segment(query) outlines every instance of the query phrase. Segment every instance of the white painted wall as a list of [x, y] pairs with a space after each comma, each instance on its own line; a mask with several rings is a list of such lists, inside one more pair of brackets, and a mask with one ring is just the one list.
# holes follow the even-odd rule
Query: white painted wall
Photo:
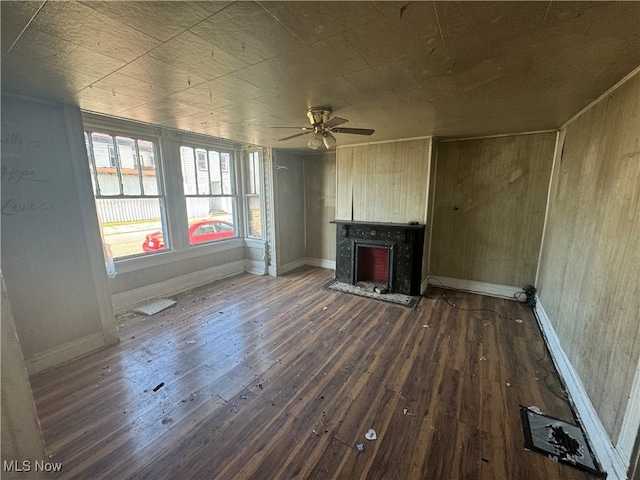
[[[44, 445], [21, 349], [16, 332], [14, 320], [6, 293], [4, 281], [0, 273], [1, 293], [1, 381], [2, 385], [1, 394], [1, 455], [3, 463], [15, 461], [21, 466], [23, 461], [46, 460]], [[2, 478], [24, 478], [25, 473], [9, 472], [3, 472]], [[43, 478], [43, 474], [36, 472], [30, 472], [30, 478]]]
[[40, 370], [90, 351], [103, 345], [117, 342], [114, 319], [94, 203], [79, 110], [75, 108], [2, 96], [2, 268], [23, 353], [30, 373]]

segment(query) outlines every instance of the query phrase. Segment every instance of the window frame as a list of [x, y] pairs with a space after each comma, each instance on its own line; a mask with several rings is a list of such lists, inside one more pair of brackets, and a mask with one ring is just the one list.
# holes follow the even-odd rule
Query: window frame
[[[208, 245], [213, 245], [230, 240], [244, 237], [244, 230], [241, 226], [242, 215], [240, 211], [239, 200], [240, 195], [238, 177], [242, 175], [238, 168], [238, 155], [236, 150], [231, 147], [209, 142], [200, 138], [181, 138], [178, 144], [178, 162], [180, 166], [180, 180], [183, 186], [182, 194], [186, 205], [189, 198], [230, 198], [232, 206], [232, 222], [234, 226], [234, 236], [208, 242], [191, 244], [190, 239], [187, 239], [188, 248], [198, 248]], [[211, 163], [210, 156], [211, 152], [217, 152], [219, 156], [219, 172], [221, 179], [224, 174], [223, 167], [223, 154], [228, 154], [227, 168], [230, 179], [230, 185], [231, 193], [226, 193], [221, 181], [221, 194], [211, 193]], [[184, 189], [185, 182], [183, 166], [182, 152], [183, 148], [191, 149], [193, 153], [195, 184], [195, 193], [187, 193]], [[209, 181], [209, 193], [199, 193], [198, 172], [203, 172], [199, 168], [198, 150], [204, 150], [206, 154], [206, 159], [209, 163], [207, 170]], [[187, 211], [186, 225], [188, 231], [190, 218]]]
[[[82, 129], [112, 135], [153, 141], [154, 145], [154, 157], [151, 164], [155, 166], [164, 197], [163, 231], [165, 232], [165, 249], [157, 252], [121, 257], [114, 259], [117, 274], [125, 274], [159, 266], [169, 265], [256, 244], [258, 238], [245, 236], [244, 193], [245, 187], [243, 179], [244, 160], [243, 145], [231, 141], [196, 133], [184, 131], [82, 111]], [[236, 230], [236, 236], [206, 243], [189, 245], [188, 228], [183, 227], [188, 224], [180, 159], [180, 145], [186, 145], [231, 153], [234, 164], [234, 172], [232, 182], [235, 195], [235, 214], [234, 223]], [[265, 191], [260, 195], [264, 218]], [[89, 170], [89, 164], [87, 160], [87, 180], [93, 175]], [[264, 147], [251, 147], [257, 148], [264, 152]], [[145, 162], [139, 160], [140, 166]], [[94, 193], [92, 186], [89, 190]]]
[[[87, 136], [91, 139], [89, 143], [88, 160], [89, 170], [95, 186], [92, 186], [94, 201], [103, 200], [114, 200], [157, 199], [160, 214], [161, 230], [164, 241], [164, 248], [156, 252], [143, 252], [113, 258], [115, 263], [123, 261], [141, 258], [158, 253], [164, 253], [171, 250], [171, 236], [168, 228], [167, 207], [167, 198], [160, 149], [160, 139], [158, 135], [151, 135], [144, 132], [130, 131], [125, 127], [120, 128], [110, 125], [95, 124], [83, 118], [83, 131], [85, 147]], [[119, 194], [101, 194], [93, 139], [91, 134], [107, 135], [111, 137], [111, 144], [107, 145], [110, 167], [105, 168], [115, 168], [118, 179]], [[141, 194], [125, 194], [122, 177], [122, 163], [117, 142], [117, 138], [128, 138], [134, 140], [135, 151], [133, 155], [134, 168], [129, 170], [136, 170]], [[150, 142], [153, 146], [154, 169], [158, 194], [145, 193], [143, 178], [143, 163], [137, 160], [140, 156], [139, 141]], [[115, 155], [115, 166], [113, 163], [112, 150]], [[98, 214], [98, 223], [101, 219]]]
[[[259, 148], [244, 150], [243, 161], [244, 172], [243, 177], [244, 182], [243, 197], [243, 208], [245, 219], [245, 236], [248, 240], [259, 241], [265, 239], [265, 215], [264, 178], [264, 149]], [[260, 211], [261, 235], [251, 235], [251, 213], [249, 208], [250, 202], [249, 198], [259, 198]], [[257, 154], [258, 158], [256, 162], [251, 158], [253, 154]], [[252, 171], [252, 164], [257, 164], [257, 171]], [[258, 187], [258, 192], [254, 192], [257, 183]]]

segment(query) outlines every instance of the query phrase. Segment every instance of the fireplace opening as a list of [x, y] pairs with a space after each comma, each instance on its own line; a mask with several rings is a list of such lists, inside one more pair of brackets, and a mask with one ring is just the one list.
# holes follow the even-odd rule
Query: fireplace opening
[[390, 249], [385, 247], [357, 245], [357, 250], [355, 270], [355, 284], [365, 282], [370, 283], [378, 287], [387, 290], [391, 289], [389, 272], [390, 254]]

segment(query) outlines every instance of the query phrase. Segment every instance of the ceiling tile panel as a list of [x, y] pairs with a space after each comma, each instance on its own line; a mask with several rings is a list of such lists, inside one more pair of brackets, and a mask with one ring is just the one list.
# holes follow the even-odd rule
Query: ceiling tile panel
[[159, 45], [159, 41], [149, 36], [77, 2], [59, 1], [47, 2], [31, 24], [35, 28], [73, 43], [124, 62], [130, 61]]
[[261, 6], [305, 43], [310, 44], [323, 40], [327, 40], [338, 34], [379, 19], [381, 15], [372, 2], [358, 1], [354, 2], [346, 1], [337, 2], [293, 1], [279, 2], [259, 2]]
[[208, 88], [209, 88], [213, 95], [230, 100], [229, 103], [236, 102], [241, 102], [250, 99], [256, 98], [267, 95], [269, 92], [257, 86], [243, 80], [233, 75], [227, 75], [205, 83]]
[[29, 28], [16, 43], [12, 52], [27, 57], [34, 58], [72, 70], [98, 77], [102, 77], [123, 66], [124, 62], [96, 52], [33, 28]]
[[172, 94], [165, 99], [169, 103], [177, 102], [196, 107], [202, 110], [208, 110], [224, 106], [233, 103], [233, 99], [228, 99], [214, 94], [211, 88], [204, 83]]
[[1, 24], [0, 33], [1, 37], [0, 40], [1, 54], [3, 58], [5, 55], [44, 2], [40, 1], [8, 1], [0, 2], [0, 20]]
[[232, 76], [239, 78], [270, 93], [275, 93], [287, 89], [296, 87], [303, 88], [307, 82], [303, 80], [305, 72], [300, 72], [295, 66], [288, 64], [282, 56], [278, 56], [251, 66], [233, 73]]
[[164, 89], [145, 81], [136, 79], [126, 76], [119, 72], [115, 72], [105, 77], [93, 84], [93, 86], [112, 91], [117, 94], [124, 93], [146, 101], [146, 102], [163, 99], [172, 93], [170, 90]]
[[190, 32], [184, 32], [151, 51], [149, 55], [166, 63], [196, 74], [205, 79], [213, 79], [246, 67], [248, 64]]
[[150, 102], [145, 104], [135, 106], [126, 110], [122, 110], [119, 115], [125, 118], [134, 118], [142, 121], [164, 125], [171, 124], [180, 118], [202, 113], [202, 109], [189, 105], [177, 102], [165, 103]]
[[106, 89], [95, 87], [89, 87], [84, 89], [76, 94], [77, 103], [82, 109], [95, 112], [101, 112], [108, 108], [115, 113], [133, 108], [145, 103], [145, 101], [141, 99], [125, 94]]
[[528, 32], [538, 30], [543, 23], [549, 6], [549, 2], [534, 1], [502, 2], [491, 2], [482, 1], [474, 3], [472, 7], [466, 2], [433, 2], [433, 7], [437, 12], [440, 28], [445, 46], [455, 43], [466, 45], [481, 42], [484, 48], [491, 39], [495, 40], [516, 38]]
[[[82, 1], [83, 4], [131, 28], [144, 33], [162, 42], [166, 41], [190, 28], [214, 13], [196, 2], [186, 1], [176, 2], [168, 1], [161, 4], [157, 1], [130, 1], [108, 2]], [[213, 4], [220, 10], [231, 2], [205, 2]]]
[[345, 78], [355, 85], [359, 91], [365, 94], [373, 93], [400, 87], [413, 86], [417, 86], [418, 84], [411, 70], [406, 62], [402, 61], [395, 62], [373, 67], [351, 74], [345, 75]]
[[194, 74], [147, 55], [129, 63], [120, 69], [118, 72], [126, 76], [147, 82], [166, 90], [174, 92], [180, 91], [200, 84], [206, 82], [206, 79]]
[[432, 2], [409, 3], [404, 11], [401, 7], [397, 15], [389, 16], [343, 33], [364, 59], [371, 65], [379, 65], [396, 61], [410, 56], [425, 55], [442, 44], [439, 29]]
[[288, 30], [259, 5], [255, 2], [241, 1], [233, 4], [201, 23], [193, 27], [191, 31], [211, 43], [249, 64], [254, 64], [268, 59], [285, 52], [299, 48], [305, 44]]
[[317, 83], [311, 82], [301, 85], [297, 91], [309, 100], [309, 105], [322, 105], [349, 104], [348, 99], [362, 95], [357, 88], [343, 77], [340, 76], [331, 78]]
[[99, 78], [68, 69], [32, 58], [10, 53], [2, 62], [1, 72], [2, 76], [2, 92], [12, 92], [42, 98], [60, 101], [75, 105], [74, 94], [98, 80]]

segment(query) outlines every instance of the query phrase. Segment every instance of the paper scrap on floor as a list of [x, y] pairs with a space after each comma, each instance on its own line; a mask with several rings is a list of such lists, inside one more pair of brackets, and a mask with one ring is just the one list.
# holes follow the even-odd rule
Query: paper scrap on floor
[[166, 299], [157, 299], [132, 309], [133, 312], [150, 316], [155, 314], [172, 306], [176, 304], [176, 302], [172, 300]]

